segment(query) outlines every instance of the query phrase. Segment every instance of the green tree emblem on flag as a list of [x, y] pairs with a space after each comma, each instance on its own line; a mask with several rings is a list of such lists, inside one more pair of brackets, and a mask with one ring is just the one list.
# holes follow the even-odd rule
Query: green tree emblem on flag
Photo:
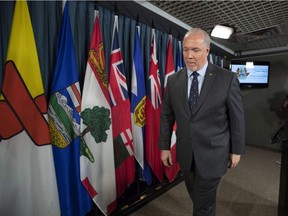
[[110, 110], [104, 107], [94, 106], [93, 109], [89, 108], [87, 108], [81, 112], [81, 118], [83, 119], [83, 123], [87, 126], [82, 133], [81, 136], [80, 157], [81, 155], [85, 156], [93, 163], [95, 162], [94, 157], [83, 138], [86, 133], [90, 132], [96, 143], [104, 142], [107, 140], [108, 136], [109, 135], [105, 132], [110, 129], [111, 121], [110, 114]]

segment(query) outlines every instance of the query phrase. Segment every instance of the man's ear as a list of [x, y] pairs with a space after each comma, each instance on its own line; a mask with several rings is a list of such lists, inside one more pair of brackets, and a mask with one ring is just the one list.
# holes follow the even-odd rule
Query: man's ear
[[211, 47], [210, 46], [206, 48], [207, 55], [207, 57], [210, 51]]

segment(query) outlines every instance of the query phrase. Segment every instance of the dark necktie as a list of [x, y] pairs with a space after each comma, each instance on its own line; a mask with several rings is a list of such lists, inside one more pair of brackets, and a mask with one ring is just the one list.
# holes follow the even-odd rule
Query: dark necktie
[[193, 77], [190, 90], [189, 99], [189, 104], [191, 111], [194, 109], [197, 103], [199, 93], [198, 92], [198, 83], [199, 85], [198, 78], [199, 74], [197, 72], [193, 72], [192, 75]]

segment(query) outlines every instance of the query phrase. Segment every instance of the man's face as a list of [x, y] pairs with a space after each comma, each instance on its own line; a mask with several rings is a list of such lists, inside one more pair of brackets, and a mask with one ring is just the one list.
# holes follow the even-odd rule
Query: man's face
[[192, 71], [196, 71], [201, 69], [207, 61], [207, 57], [209, 53], [210, 49], [210, 47], [206, 45], [204, 39], [204, 35], [200, 33], [192, 33], [190, 34], [185, 36], [183, 40], [183, 57], [187, 68]]

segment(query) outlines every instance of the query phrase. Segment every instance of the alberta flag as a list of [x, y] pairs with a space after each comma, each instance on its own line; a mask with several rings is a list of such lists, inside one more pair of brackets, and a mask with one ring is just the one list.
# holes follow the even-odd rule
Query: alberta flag
[[96, 11], [96, 15], [90, 47], [84, 82], [81, 110], [81, 155], [80, 159], [81, 169], [81, 180], [86, 189], [93, 200], [100, 210], [106, 215], [110, 214], [115, 208], [117, 204], [116, 199], [116, 187], [115, 172], [112, 127], [110, 101], [108, 89], [108, 75], [105, 69], [104, 49], [100, 29], [98, 14]]
[[[170, 183], [171, 182], [174, 180], [178, 173], [180, 169], [178, 162], [176, 160], [176, 129], [177, 127], [175, 122], [173, 129], [173, 133], [172, 131], [170, 150], [172, 155], [172, 159], [173, 165], [170, 167], [164, 167], [164, 171]], [[168, 77], [174, 73], [175, 73], [175, 69], [173, 56], [172, 47], [172, 35], [169, 35], [168, 46], [167, 51], [166, 62], [166, 66], [165, 79], [164, 77], [165, 82], [164, 87], [164, 91], [165, 91], [167, 83]]]
[[118, 16], [115, 16], [114, 28], [113, 32], [112, 45], [112, 49], [110, 57], [109, 91], [110, 95], [112, 111], [112, 125], [114, 144], [114, 151], [116, 174], [117, 196], [121, 196], [125, 191], [127, 187], [134, 182], [135, 178], [134, 155], [132, 132], [131, 118], [130, 109], [130, 104], [123, 62], [121, 51], [119, 46], [118, 35]]
[[152, 180], [151, 177], [150, 169], [145, 160], [144, 155], [144, 137], [145, 133], [144, 132], [146, 121], [145, 109], [146, 103], [146, 94], [145, 83], [143, 62], [142, 53], [142, 48], [141, 48], [139, 32], [140, 28], [139, 26], [136, 27], [135, 40], [133, 60], [132, 76], [131, 89], [131, 116], [133, 132], [133, 141], [135, 157], [140, 166], [142, 170], [142, 176], [149, 186]]
[[163, 165], [161, 159], [161, 154], [158, 143], [160, 132], [160, 118], [162, 98], [160, 78], [159, 73], [158, 62], [156, 54], [156, 46], [155, 29], [152, 29], [152, 39], [151, 52], [150, 65], [150, 69], [147, 87], [146, 112], [146, 123], [145, 136], [146, 140], [145, 151], [145, 156], [154, 174], [155, 174], [159, 181], [163, 181], [163, 174], [164, 170]]
[[60, 203], [61, 211], [61, 215], [85, 215], [92, 209], [93, 203], [88, 193], [85, 189], [80, 179], [80, 116], [81, 106], [80, 108], [81, 98], [78, 73], [76, 67], [76, 63], [75, 54], [70, 22], [68, 2], [66, 2], [63, 14], [60, 32], [58, 37], [57, 58], [56, 67], [55, 67], [48, 113], [51, 138], [53, 146], [54, 161], [55, 165]]
[[23, 215], [41, 215], [45, 216], [60, 215], [60, 211], [53, 156], [47, 120], [47, 104], [44, 91], [36, 46], [28, 7], [26, 1], [16, 1], [15, 4], [14, 14], [10, 36], [4, 74], [3, 84], [0, 97], [0, 215], [22, 216]]

